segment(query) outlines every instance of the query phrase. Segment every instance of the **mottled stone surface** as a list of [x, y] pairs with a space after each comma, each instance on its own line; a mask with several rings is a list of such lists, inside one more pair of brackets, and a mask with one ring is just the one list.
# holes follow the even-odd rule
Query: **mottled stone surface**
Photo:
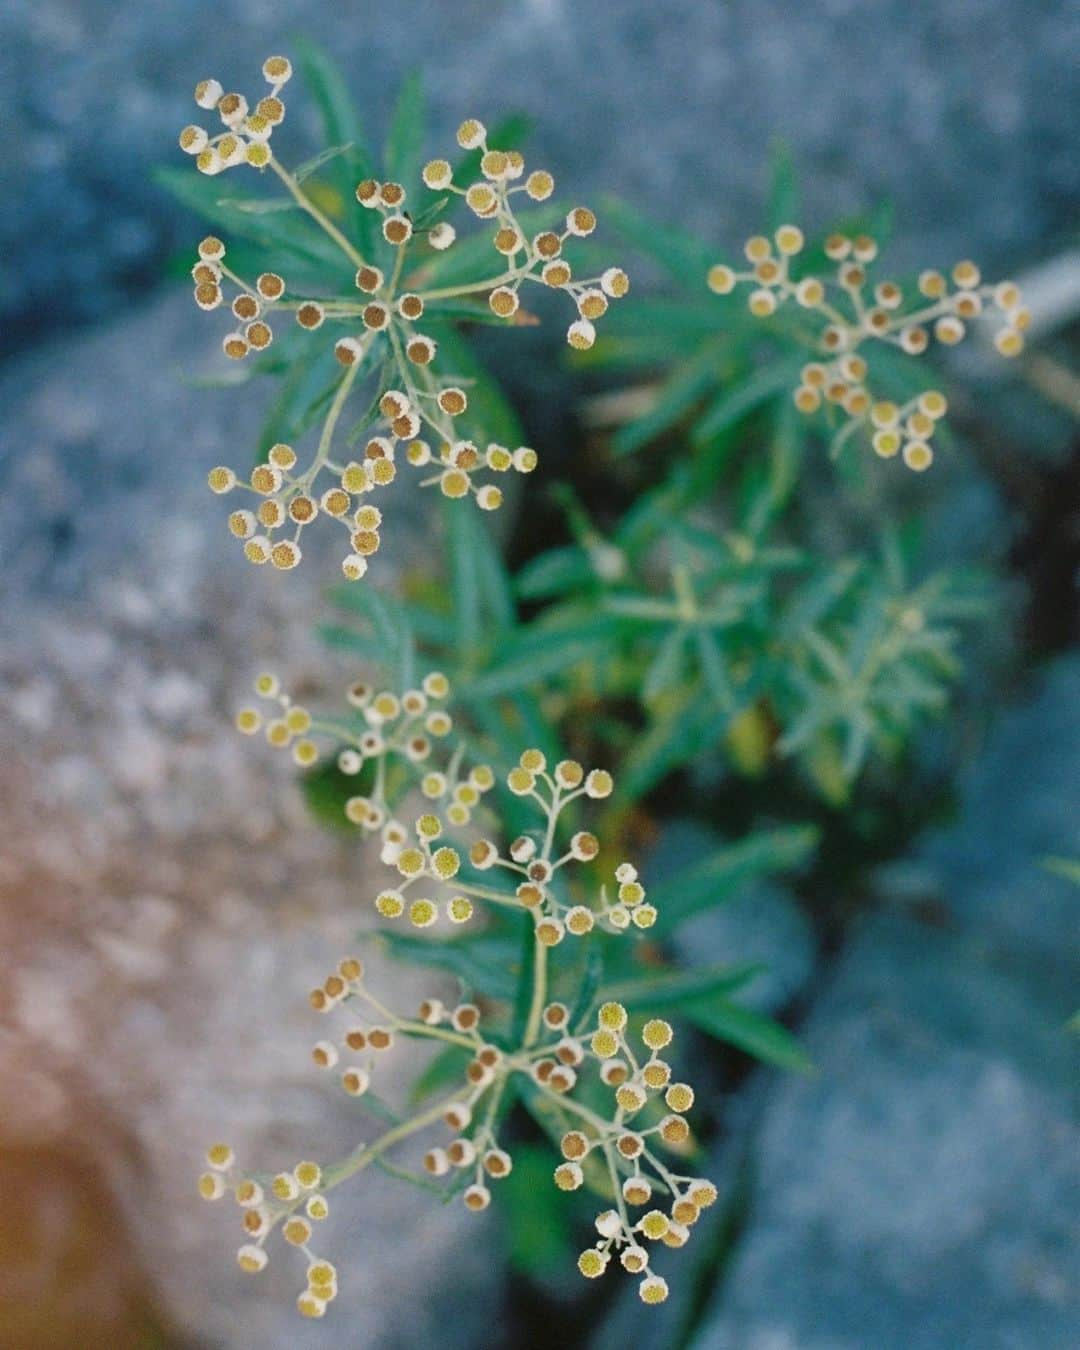
[[[1070, 133], [1079, 109], [1071, 65], [1079, 28], [1075, 7], [1048, 0], [936, 0], [923, 4], [777, 0], [627, 0], [586, 7], [566, 0], [470, 0], [445, 6], [422, 0], [345, 11], [304, 0], [198, 0], [185, 4], [118, 5], [109, 0], [9, 0], [0, 16], [0, 122], [5, 126], [3, 177], [8, 208], [0, 222], [0, 250], [18, 262], [0, 280], [1, 311], [40, 328], [94, 316], [155, 275], [164, 253], [188, 240], [189, 227], [147, 178], [151, 164], [181, 160], [173, 137], [193, 113], [188, 92], [197, 80], [215, 73], [230, 87], [257, 87], [260, 60], [303, 31], [323, 42], [343, 61], [377, 138], [384, 134], [390, 100], [404, 72], [424, 68], [440, 145], [466, 113], [491, 119], [518, 108], [534, 118], [533, 150], [575, 193], [615, 191], [678, 215], [731, 250], [760, 223], [770, 142], [788, 140], [804, 177], [807, 220], [814, 225], [888, 198], [895, 204], [902, 264], [946, 263], [969, 253], [1010, 268], [1068, 229], [1079, 181]], [[311, 105], [299, 98], [295, 115], [311, 128]]]
[[[964, 812], [957, 826], [928, 841], [906, 873], [904, 892], [894, 869], [889, 910], [864, 922], [815, 1005], [803, 1035], [821, 1071], [813, 1080], [780, 1080], [765, 1103], [747, 1228], [693, 1347], [698, 1350], [934, 1350], [944, 1345], [962, 1350], [1064, 1350], [1075, 1343], [1080, 1275], [1075, 1198], [1080, 1186], [1080, 1136], [1076, 1114], [1076, 1038], [1066, 1030], [1080, 974], [1075, 943], [1076, 888], [1040, 873], [1037, 859], [1048, 850], [1079, 855], [1074, 806], [1079, 769], [1076, 689], [1080, 668], [1074, 658], [1048, 672], [1025, 706], [1005, 718], [963, 786]], [[899, 912], [901, 895], [943, 905], [944, 926], [922, 924]]]
[[[267, 575], [243, 562], [203, 481], [228, 441], [248, 434], [260, 394], [195, 392], [176, 376], [206, 368], [204, 334], [183, 300], [169, 300], [91, 337], [48, 348], [13, 367], [0, 384], [7, 436], [0, 472], [0, 541], [5, 579], [5, 639], [0, 657], [0, 811], [5, 823], [0, 889], [2, 1127], [3, 1152], [50, 1151], [105, 1176], [132, 1233], [133, 1265], [122, 1277], [162, 1299], [170, 1320], [201, 1345], [294, 1347], [325, 1342], [291, 1307], [303, 1280], [303, 1259], [277, 1242], [267, 1274], [250, 1280], [235, 1268], [236, 1210], [206, 1206], [192, 1191], [202, 1150], [213, 1137], [229, 1139], [245, 1164], [276, 1168], [310, 1155], [329, 1162], [382, 1129], [313, 1068], [307, 1053], [324, 1028], [306, 1006], [305, 992], [355, 945], [367, 956], [374, 983], [408, 1008], [430, 985], [421, 974], [391, 966], [358, 930], [370, 925], [370, 895], [385, 873], [371, 853], [316, 828], [299, 797], [290, 760], [233, 733], [230, 714], [256, 670], [270, 665], [311, 700], [336, 703], [347, 675], [312, 638], [313, 614], [334, 563], [312, 557], [295, 573]], [[318, 1248], [339, 1263], [351, 1345], [383, 1348], [476, 1343], [478, 1309], [499, 1268], [474, 1219], [373, 1170], [342, 1191]], [[392, 582], [405, 556], [422, 554], [419, 531], [404, 509], [387, 520], [383, 583]], [[400, 1098], [419, 1061], [402, 1046], [385, 1063], [383, 1091]], [[32, 1203], [52, 1204], [47, 1160]], [[451, 1275], [477, 1296], [466, 1305], [446, 1286]], [[67, 1286], [36, 1280], [61, 1304]]]

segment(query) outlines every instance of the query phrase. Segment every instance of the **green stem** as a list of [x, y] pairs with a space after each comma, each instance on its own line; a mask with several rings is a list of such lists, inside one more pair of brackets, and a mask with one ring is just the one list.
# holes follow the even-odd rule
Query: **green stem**
[[533, 1045], [539, 1035], [542, 1010], [546, 999], [547, 981], [547, 946], [537, 938], [535, 942], [532, 1001], [523, 1039], [523, 1048], [527, 1049]]
[[374, 1161], [392, 1146], [438, 1120], [449, 1105], [457, 1099], [459, 1094], [455, 1093], [414, 1117], [389, 1130], [372, 1143], [362, 1145], [339, 1163], [327, 1169], [324, 1173], [321, 1189], [325, 1191], [354, 1175]]
[[363, 361], [362, 355], [347, 370], [336, 392], [323, 427], [315, 457], [298, 484], [305, 492], [315, 480], [327, 460], [331, 446], [334, 431], [344, 406]]
[[317, 223], [338, 246], [356, 269], [367, 265], [363, 257], [344, 235], [302, 191], [296, 180], [275, 158], [271, 157], [269, 165], [281, 180], [298, 205]]

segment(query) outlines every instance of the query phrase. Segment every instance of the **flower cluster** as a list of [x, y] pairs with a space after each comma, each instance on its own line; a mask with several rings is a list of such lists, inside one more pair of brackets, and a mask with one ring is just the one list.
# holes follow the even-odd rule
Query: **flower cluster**
[[453, 730], [453, 719], [444, 706], [451, 693], [450, 681], [440, 672], [429, 672], [418, 687], [398, 693], [355, 680], [345, 693], [354, 714], [352, 719], [314, 717], [308, 709], [292, 701], [273, 673], [261, 673], [254, 682], [255, 693], [275, 707], [271, 717], [255, 706], [241, 707], [235, 718], [238, 731], [251, 736], [262, 731], [271, 747], [290, 750], [295, 764], [308, 769], [320, 761], [320, 740], [334, 747], [338, 771], [352, 779], [368, 772], [371, 785], [345, 799], [344, 816], [366, 833], [381, 831], [383, 862], [396, 863], [408, 838], [407, 828], [391, 814], [393, 804], [411, 785], [444, 812], [448, 821], [457, 828], [467, 825], [482, 798], [495, 784], [495, 775], [489, 765], [478, 764], [465, 771], [465, 745], [460, 743], [433, 767], [436, 743], [445, 742]]
[[[392, 258], [385, 271], [340, 230], [269, 150], [269, 135], [285, 114], [279, 89], [292, 71], [286, 58], [270, 57], [263, 67], [273, 91], [251, 111], [242, 95], [223, 92], [218, 81], [205, 80], [195, 89], [198, 105], [219, 110], [227, 130], [212, 141], [201, 127], [185, 127], [179, 141], [210, 174], [245, 161], [275, 174], [298, 206], [326, 233], [354, 271], [354, 289], [346, 296], [300, 295], [277, 270], [244, 278], [227, 263], [225, 244], [214, 235], [203, 240], [192, 272], [196, 304], [209, 311], [228, 303], [236, 323], [222, 341], [226, 356], [239, 360], [269, 347], [280, 315], [312, 334], [328, 325], [340, 373], [315, 447], [302, 457], [292, 445], [278, 443], [243, 482], [234, 469], [220, 464], [209, 475], [209, 487], [218, 494], [247, 489], [261, 499], [254, 508], [233, 511], [228, 524], [251, 562], [289, 570], [301, 560], [300, 532], [319, 515], [341, 522], [350, 539], [341, 570], [350, 581], [362, 578], [380, 542], [381, 511], [361, 498], [395, 481], [399, 455], [449, 498], [473, 497], [482, 510], [498, 509], [504, 494], [495, 481], [477, 483], [477, 474], [532, 473], [538, 458], [529, 446], [508, 447], [479, 436], [466, 416], [470, 405], [466, 379], [436, 372], [438, 341], [419, 326], [426, 315], [436, 320], [451, 305], [486, 295], [488, 310], [511, 325], [523, 321], [520, 294], [527, 282], [564, 292], [575, 307], [566, 340], [577, 349], [592, 347], [596, 321], [630, 288], [626, 273], [617, 267], [579, 278], [564, 251], [568, 242], [593, 234], [597, 216], [584, 205], [569, 209], [559, 227], [530, 233], [515, 212], [515, 200], [546, 202], [554, 192], [554, 177], [544, 169], [526, 173], [522, 154], [490, 147], [483, 123], [469, 118], [457, 131], [459, 147], [480, 154], [478, 180], [460, 184], [448, 159], [431, 160], [422, 171], [424, 186], [445, 195], [420, 215], [421, 229], [407, 208], [408, 190], [402, 183], [365, 179], [354, 189], [360, 205], [379, 214], [382, 245]], [[459, 196], [477, 219], [495, 226], [491, 242], [498, 269], [492, 276], [441, 288], [424, 284], [436, 256], [455, 244], [456, 229], [441, 216], [452, 196]], [[335, 457], [335, 429], [361, 375], [367, 386], [367, 435], [358, 458]], [[355, 428], [346, 439], [350, 446], [362, 436]]]
[[[639, 1285], [640, 1298], [651, 1305], [667, 1299], [667, 1282], [651, 1271], [648, 1244], [683, 1247], [702, 1211], [717, 1200], [716, 1187], [706, 1179], [675, 1174], [655, 1151], [658, 1146], [684, 1154], [690, 1145], [690, 1127], [684, 1115], [694, 1103], [694, 1089], [686, 1082], [672, 1081], [672, 1065], [660, 1055], [673, 1042], [673, 1029], [664, 1019], [649, 1019], [639, 1031], [645, 1054], [635, 1055], [626, 1007], [611, 1000], [598, 1009], [596, 1028], [587, 1042], [566, 1036], [556, 1046], [554, 1058], [540, 1058], [533, 1069], [537, 1081], [563, 1092], [568, 1090], [559, 1079], [568, 1065], [577, 1066], [590, 1059], [597, 1061], [602, 1082], [612, 1091], [610, 1116], [575, 1108], [580, 1120], [560, 1140], [564, 1162], [555, 1169], [554, 1180], [561, 1190], [576, 1190], [584, 1184], [590, 1159], [594, 1157], [609, 1177], [617, 1208], [604, 1210], [596, 1217], [597, 1243], [581, 1253], [577, 1266], [586, 1279], [603, 1275], [614, 1254], [626, 1272], [643, 1277]], [[656, 1196], [662, 1197], [663, 1208], [656, 1207]]]
[[870, 268], [879, 250], [871, 236], [830, 235], [823, 250], [836, 269], [828, 276], [793, 274], [806, 241], [798, 226], [784, 224], [771, 239], [754, 235], [743, 248], [750, 268], [740, 272], [720, 263], [709, 269], [708, 284], [717, 294], [728, 294], [740, 283], [749, 284], [748, 306], [754, 316], [768, 318], [789, 302], [816, 321], [801, 335], [820, 357], [804, 366], [793, 399], [799, 411], [810, 416], [824, 406], [835, 408], [845, 419], [834, 441], [835, 450], [860, 429], [868, 430], [875, 453], [886, 459], [900, 454], [910, 470], [923, 471], [933, 462], [931, 438], [948, 405], [941, 391], [929, 389], [901, 405], [875, 398], [868, 387], [869, 365], [863, 350], [876, 340], [914, 357], [927, 350], [932, 336], [943, 345], [954, 345], [964, 339], [967, 323], [992, 308], [1003, 317], [994, 344], [1004, 357], [1020, 354], [1030, 318], [1016, 283], [984, 284], [977, 265], [967, 260], [955, 264], [949, 276], [929, 269], [918, 276], [918, 299], [906, 295], [900, 283], [882, 279], [871, 286]]
[[[313, 1009], [327, 1017], [342, 1014], [342, 1030], [317, 1041], [311, 1053], [316, 1066], [336, 1075], [345, 1094], [358, 1099], [368, 1095], [378, 1059], [393, 1047], [397, 1035], [456, 1046], [467, 1052], [461, 1082], [446, 1096], [328, 1167], [306, 1159], [273, 1175], [240, 1171], [231, 1146], [212, 1145], [198, 1187], [203, 1198], [215, 1201], [230, 1192], [240, 1208], [244, 1240], [237, 1253], [238, 1264], [248, 1273], [262, 1272], [268, 1262], [266, 1243], [275, 1229], [306, 1258], [306, 1285], [296, 1301], [301, 1314], [321, 1318], [337, 1292], [337, 1269], [313, 1250], [315, 1228], [329, 1216], [328, 1191], [383, 1156], [394, 1145], [425, 1130], [442, 1128], [447, 1135], [426, 1150], [418, 1178], [440, 1186], [447, 1199], [458, 1194], [467, 1210], [480, 1213], [491, 1204], [492, 1186], [512, 1172], [514, 1158], [499, 1142], [500, 1107], [510, 1078], [522, 1074], [569, 1126], [560, 1142], [563, 1161], [554, 1168], [553, 1181], [561, 1191], [574, 1191], [586, 1184], [595, 1162], [597, 1184], [614, 1195], [615, 1205], [595, 1218], [599, 1241], [581, 1254], [577, 1265], [588, 1279], [602, 1274], [615, 1254], [625, 1271], [639, 1277], [639, 1297], [649, 1305], [665, 1300], [668, 1284], [651, 1269], [650, 1248], [684, 1246], [702, 1210], [717, 1200], [716, 1186], [702, 1178], [674, 1172], [659, 1151], [685, 1156], [692, 1146], [686, 1113], [695, 1101], [691, 1085], [674, 1080], [671, 1065], [662, 1055], [674, 1039], [670, 1024], [657, 1018], [646, 1022], [632, 1038], [628, 1010], [615, 1000], [600, 1005], [594, 1030], [572, 1027], [566, 1005], [536, 1001], [523, 1044], [512, 1047], [481, 1035], [481, 1009], [470, 1001], [448, 1008], [436, 998], [424, 1000], [414, 1018], [396, 1015], [366, 987], [361, 960], [348, 956], [309, 997]], [[573, 1090], [588, 1067], [610, 1092], [609, 1109], [602, 1113], [575, 1099]], [[645, 1053], [634, 1053], [639, 1038]]]
[[[527, 749], [505, 779], [509, 792], [532, 801], [537, 808], [538, 828], [518, 835], [503, 854], [495, 843], [483, 837], [460, 849], [444, 841], [445, 823], [434, 811], [423, 814], [415, 823], [412, 841], [384, 847], [383, 859], [395, 866], [402, 880], [378, 893], [374, 905], [383, 918], [396, 919], [406, 915], [416, 927], [427, 927], [439, 918], [440, 901], [412, 890], [419, 886], [450, 891], [445, 910], [452, 921], [464, 922], [471, 917], [476, 899], [533, 915], [537, 942], [546, 948], [557, 946], [569, 935], [583, 938], [599, 923], [611, 931], [650, 928], [658, 917], [632, 864], [624, 861], [614, 869], [613, 894], [602, 884], [593, 903], [585, 903], [586, 896], [570, 893], [572, 884], [565, 871], [570, 863], [589, 863], [598, 857], [601, 847], [597, 836], [585, 829], [572, 833], [563, 852], [558, 842], [560, 817], [569, 805], [582, 798], [604, 799], [613, 791], [613, 779], [605, 769], [586, 770], [575, 760], [562, 760], [549, 772], [545, 756], [537, 749]], [[513, 884], [504, 888], [482, 884], [478, 875], [497, 868], [512, 874]], [[470, 785], [479, 771], [487, 781], [487, 765], [470, 774]]]
[[187, 125], [179, 135], [180, 148], [195, 158], [196, 167], [204, 174], [215, 175], [243, 163], [264, 169], [272, 158], [269, 142], [274, 130], [284, 119], [286, 108], [280, 92], [293, 73], [290, 61], [283, 56], [271, 56], [263, 63], [262, 74], [271, 88], [252, 108], [244, 94], [226, 91], [217, 79], [205, 79], [196, 86], [194, 96], [197, 106], [208, 111], [217, 111], [224, 129], [214, 136], [198, 125]]

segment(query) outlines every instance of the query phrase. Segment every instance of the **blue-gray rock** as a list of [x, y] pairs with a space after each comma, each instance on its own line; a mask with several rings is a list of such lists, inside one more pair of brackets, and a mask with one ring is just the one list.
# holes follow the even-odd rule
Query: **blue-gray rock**
[[1075, 1198], [1080, 1182], [1080, 1136], [1065, 1087], [1075, 1072], [1074, 1043], [1063, 1027], [1067, 1005], [983, 959], [977, 939], [957, 938], [898, 918], [873, 920], [853, 945], [804, 1034], [820, 1072], [815, 1079], [783, 1082], [770, 1105], [757, 1150], [759, 1171], [747, 1230], [693, 1350], [941, 1350], [1063, 1350], [1075, 1344], [1080, 1269]]
[[[406, 71], [424, 68], [440, 145], [466, 113], [490, 118], [520, 108], [536, 121], [531, 148], [577, 194], [615, 191], [702, 230], [729, 253], [761, 222], [770, 144], [777, 136], [790, 142], [803, 177], [807, 220], [815, 226], [888, 197], [896, 206], [900, 266], [942, 264], [971, 253], [995, 266], [1011, 266], [1071, 226], [1079, 170], [1072, 137], [1079, 106], [1071, 59], [1080, 35], [1076, 8], [1046, 0], [981, 0], [864, 6], [852, 0], [805, 5], [792, 0], [668, 0], [585, 6], [564, 0], [474, 0], [452, 5], [406, 0], [353, 12], [304, 0], [226, 0], [118, 5], [106, 0], [9, 0], [0, 16], [0, 123], [5, 130], [0, 250], [9, 261], [0, 284], [0, 310], [9, 321], [6, 346], [21, 346], [28, 333], [95, 317], [153, 280], [167, 251], [188, 242], [191, 226], [149, 181], [150, 166], [180, 159], [174, 135], [193, 114], [189, 92], [197, 80], [216, 73], [230, 87], [257, 87], [260, 61], [301, 30], [323, 42], [343, 62], [376, 136], [384, 134], [393, 93]], [[299, 97], [294, 116], [312, 129], [312, 104]]]
[[[371, 936], [370, 892], [384, 872], [369, 849], [332, 838], [309, 817], [288, 759], [235, 735], [230, 720], [259, 668], [275, 669], [316, 706], [337, 707], [352, 670], [336, 664], [312, 632], [333, 562], [315, 541], [297, 572], [268, 576], [244, 563], [205, 484], [206, 469], [223, 458], [246, 461], [262, 395], [248, 389], [198, 391], [179, 378], [221, 366], [215, 344], [181, 297], [168, 297], [102, 331], [47, 345], [0, 375], [6, 437], [0, 468], [0, 555], [5, 577], [5, 630], [0, 659], [0, 814], [4, 821], [0, 931], [5, 995], [0, 1044], [0, 1145], [46, 1157], [55, 1149], [107, 1177], [131, 1235], [134, 1257], [122, 1275], [145, 1305], [155, 1295], [190, 1342], [226, 1350], [296, 1350], [325, 1344], [326, 1328], [299, 1319], [293, 1303], [304, 1282], [304, 1259], [277, 1241], [265, 1276], [246, 1278], [234, 1264], [241, 1236], [234, 1205], [206, 1206], [192, 1189], [205, 1145], [216, 1137], [232, 1141], [242, 1165], [276, 1169], [306, 1157], [336, 1160], [383, 1129], [310, 1063], [310, 1045], [325, 1032], [304, 998], [346, 952], [360, 947], [375, 987], [408, 1006], [433, 990], [429, 976], [389, 965]], [[338, 1263], [343, 1293], [334, 1310], [345, 1344], [368, 1350], [430, 1344], [472, 1346], [483, 1333], [484, 1299], [501, 1270], [474, 1217], [371, 1169], [337, 1192], [318, 1250]], [[33, 1235], [53, 1231], [55, 1192], [31, 1185], [20, 1263], [23, 1285], [63, 1302], [79, 1288], [49, 1280], [53, 1252], [34, 1253]], [[401, 559], [430, 547], [399, 496], [387, 519], [382, 585], [391, 584]], [[400, 1102], [420, 1062], [406, 1045], [387, 1058], [381, 1091]]]
[[[815, 1079], [780, 1081], [764, 1112], [748, 1226], [694, 1345], [695, 1350], [952, 1350], [1062, 1350], [1075, 1344], [1080, 1273], [1076, 1196], [1080, 1190], [1080, 1134], [1076, 1119], [1077, 1038], [1065, 1028], [1080, 984], [1075, 887], [1039, 872], [1038, 858], [1048, 851], [1077, 855], [1075, 804], [1080, 762], [1076, 717], [1080, 665], [1074, 657], [1049, 670], [1029, 703], [1004, 718], [963, 785], [960, 823], [926, 842], [906, 869], [893, 868], [885, 889], [893, 904], [857, 933], [803, 1032], [820, 1072]], [[938, 900], [943, 927], [920, 924], [902, 913], [901, 899]]]

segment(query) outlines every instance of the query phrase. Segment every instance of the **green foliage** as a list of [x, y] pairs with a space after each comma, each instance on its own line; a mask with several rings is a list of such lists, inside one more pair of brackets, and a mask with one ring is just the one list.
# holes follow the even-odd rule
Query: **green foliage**
[[[967, 570], [928, 571], [919, 559], [918, 535], [887, 494], [864, 488], [858, 459], [829, 463], [824, 438], [793, 409], [790, 393], [807, 356], [796, 316], [763, 324], [705, 288], [714, 246], [611, 200], [606, 216], [664, 278], [664, 292], [636, 293], [612, 307], [603, 336], [579, 363], [589, 377], [648, 383], [645, 400], [629, 396], [607, 443], [605, 494], [597, 502], [582, 483], [552, 487], [557, 537], [542, 549], [530, 544], [512, 572], [485, 517], [469, 502], [443, 499], [437, 539], [443, 555], [431, 572], [405, 573], [397, 595], [364, 583], [335, 587], [324, 641], [361, 662], [382, 686], [406, 691], [433, 667], [450, 677], [457, 732], [503, 777], [524, 746], [537, 746], [552, 763], [569, 756], [611, 768], [616, 792], [588, 817], [581, 799], [551, 818], [544, 848], [566, 849], [572, 831], [595, 826], [607, 861], [641, 857], [640, 841], [674, 795], [715, 808], [720, 790], [761, 781], [798, 790], [737, 822], [739, 838], [663, 877], [646, 877], [655, 925], [606, 933], [541, 947], [534, 919], [505, 895], [452, 937], [385, 930], [380, 939], [394, 959], [451, 977], [463, 997], [483, 1004], [484, 1036], [511, 1054], [534, 1045], [542, 997], [567, 1003], [570, 1034], [583, 1034], [603, 1001], [622, 1003], [639, 1031], [645, 1016], [676, 1016], [705, 1036], [785, 1071], [813, 1071], [794, 1034], [746, 1002], [759, 966], [677, 958], [683, 926], [759, 881], [808, 868], [822, 834], [791, 797], [836, 814], [850, 809], [870, 765], [887, 779], [930, 719], [942, 716], [959, 673], [964, 622], [987, 612], [987, 582]], [[468, 341], [468, 324], [493, 320], [482, 298], [440, 295], [486, 277], [491, 240], [484, 235], [438, 255], [418, 236], [461, 206], [453, 194], [432, 201], [414, 223], [417, 237], [395, 255], [353, 193], [357, 180], [376, 175], [412, 184], [421, 169], [426, 105], [418, 77], [402, 85], [381, 154], [372, 149], [340, 74], [323, 52], [305, 43], [298, 60], [321, 117], [326, 148], [296, 171], [306, 206], [273, 191], [253, 195], [167, 168], [158, 181], [230, 237], [229, 256], [245, 273], [285, 266], [317, 295], [353, 283], [334, 234], [338, 229], [372, 261], [412, 285], [436, 288], [426, 326], [449, 376], [469, 394], [459, 434], [510, 445], [523, 437], [515, 411]], [[330, 351], [284, 333], [272, 350], [249, 360], [238, 378], [264, 374], [280, 381], [257, 447], [298, 440], [325, 414], [343, 380]], [[510, 1260], [534, 1276], [566, 1267], [564, 1197], [550, 1185], [551, 1151], [523, 1142], [508, 1180]], [[577, 1122], [556, 1096], [522, 1072], [500, 1086], [489, 1109], [556, 1140]], [[368, 781], [332, 766], [310, 770], [303, 786], [319, 820], [340, 826], [346, 799], [369, 790]], [[439, 1049], [413, 1085], [413, 1104], [426, 1107], [462, 1075], [471, 1053], [455, 1043]], [[790, 219], [798, 190], [789, 156], [777, 151], [768, 220]], [[901, 401], [913, 391], [906, 365], [886, 351], [878, 357], [874, 380]], [[509, 834], [534, 827], [529, 802], [498, 788], [498, 816]], [[614, 1166], [602, 1167], [595, 1149], [585, 1181], [610, 1199]], [[517, 217], [525, 232], [549, 228], [559, 214], [542, 206]], [[369, 370], [376, 399], [392, 382], [394, 363], [382, 355]], [[377, 1165], [422, 1188], [449, 1194], [428, 1181], [379, 1155]], [[492, 147], [518, 142], [525, 126], [514, 118], [489, 136]], [[547, 879], [560, 902], [577, 904], [565, 871]], [[406, 782], [379, 780], [389, 808], [405, 802]], [[476, 150], [462, 155], [455, 178], [466, 183], [480, 169]], [[369, 1092], [364, 1105], [394, 1128], [401, 1119]], [[465, 862], [458, 884], [482, 889], [483, 877]], [[365, 413], [344, 437], [352, 449], [372, 419]], [[309, 202], [333, 225], [329, 235], [312, 221]], [[815, 244], [799, 260], [809, 268], [823, 256]], [[1076, 864], [1054, 859], [1046, 865], [1072, 876]]]

